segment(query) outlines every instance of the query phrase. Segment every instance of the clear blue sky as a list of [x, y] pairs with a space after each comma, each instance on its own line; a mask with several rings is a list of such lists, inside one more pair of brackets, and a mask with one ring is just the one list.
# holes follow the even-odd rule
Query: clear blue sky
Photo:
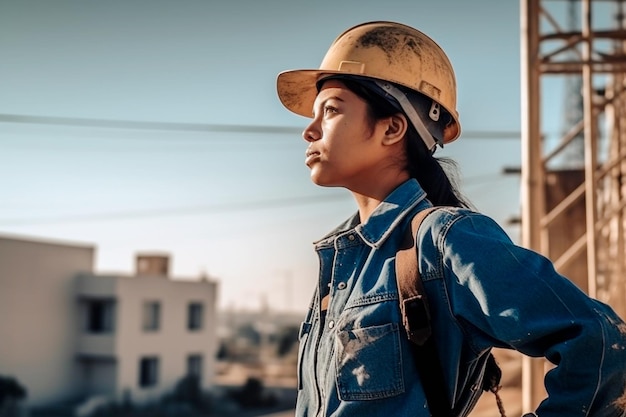
[[[0, 122], [0, 234], [92, 244], [97, 248], [96, 271], [132, 273], [135, 253], [155, 251], [171, 253], [173, 276], [193, 278], [205, 272], [220, 282], [222, 306], [256, 308], [263, 300], [276, 309], [305, 310], [317, 276], [317, 259], [310, 244], [355, 211], [353, 200], [344, 189], [322, 189], [311, 184], [303, 162], [305, 145], [298, 133], [307, 120], [291, 114], [280, 105], [275, 92], [275, 77], [280, 70], [316, 67], [333, 39], [349, 26], [369, 20], [395, 20], [419, 28], [435, 39], [447, 52], [456, 69], [459, 91], [458, 107], [465, 135], [439, 153], [459, 162], [465, 192], [478, 208], [505, 226], [508, 218], [519, 215], [519, 177], [500, 175], [504, 166], [520, 166], [520, 140], [496, 137], [481, 139], [476, 131], [520, 132], [519, 3], [499, 0], [379, 1], [200, 0], [70, 1], [0, 0], [0, 114], [216, 125], [261, 125], [293, 128], [283, 132], [258, 133], [115, 129]], [[506, 228], [515, 237], [517, 230]]]

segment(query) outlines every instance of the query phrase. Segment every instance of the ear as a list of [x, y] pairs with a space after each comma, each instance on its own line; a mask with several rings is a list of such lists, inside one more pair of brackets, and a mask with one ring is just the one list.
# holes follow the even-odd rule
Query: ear
[[383, 139], [383, 145], [392, 145], [397, 143], [401, 141], [404, 137], [408, 128], [408, 123], [406, 118], [402, 113], [398, 113], [385, 119], [384, 119], [386, 130]]

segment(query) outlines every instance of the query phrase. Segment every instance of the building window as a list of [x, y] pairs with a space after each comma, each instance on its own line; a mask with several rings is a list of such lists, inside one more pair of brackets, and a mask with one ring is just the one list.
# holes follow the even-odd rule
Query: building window
[[187, 358], [187, 376], [194, 376], [200, 379], [202, 375], [203, 362], [203, 358], [201, 354], [190, 354]]
[[157, 385], [158, 381], [158, 369], [159, 361], [157, 357], [143, 357], [140, 359], [139, 374], [139, 386], [143, 388], [150, 387]]
[[160, 326], [161, 307], [160, 302], [156, 301], [146, 301], [143, 305], [143, 330], [148, 332], [153, 331], [159, 330]]
[[188, 330], [198, 330], [202, 329], [203, 323], [203, 303], [193, 302], [188, 305]]
[[89, 300], [86, 305], [86, 330], [90, 333], [109, 333], [113, 331], [114, 315], [114, 302], [111, 300]]

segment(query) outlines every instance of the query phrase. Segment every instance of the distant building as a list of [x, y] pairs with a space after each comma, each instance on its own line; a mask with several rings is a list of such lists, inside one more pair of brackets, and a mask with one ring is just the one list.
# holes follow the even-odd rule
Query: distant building
[[217, 284], [206, 279], [196, 280], [170, 279], [169, 274], [169, 259], [167, 255], [138, 255], [135, 276], [97, 275], [93, 273], [94, 247], [71, 244], [47, 242], [0, 236], [0, 375], [15, 377], [28, 391], [27, 406], [39, 406], [103, 395], [120, 402], [130, 400], [135, 403], [149, 402], [171, 392], [179, 380], [189, 374], [198, 375], [204, 390], [212, 386], [215, 376], [215, 358], [217, 347]]

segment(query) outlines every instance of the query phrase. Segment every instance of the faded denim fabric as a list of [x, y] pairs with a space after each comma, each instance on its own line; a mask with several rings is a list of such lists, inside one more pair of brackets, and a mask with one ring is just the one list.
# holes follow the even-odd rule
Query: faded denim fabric
[[[515, 245], [491, 218], [465, 209], [442, 208], [427, 216], [418, 234], [420, 270], [430, 302], [434, 335], [440, 354], [449, 397], [453, 405], [469, 411], [482, 391], [473, 385], [476, 375], [492, 347], [516, 349], [530, 356], [544, 356], [557, 366], [547, 374], [546, 383], [549, 396], [535, 412], [539, 417], [568, 416], [616, 417], [626, 415], [623, 409], [626, 399], [626, 326], [608, 306], [589, 298], [570, 281], [556, 273], [550, 261], [537, 253]], [[358, 213], [315, 244], [320, 263], [319, 282], [306, 318], [301, 327], [299, 348], [297, 417], [340, 416], [430, 416], [428, 405], [419, 379], [401, 320], [395, 277], [395, 255], [404, 232], [414, 214], [431, 205], [417, 181], [409, 180], [393, 191], [364, 224], [359, 224]], [[330, 293], [330, 302], [325, 313], [320, 308], [321, 297]]]

